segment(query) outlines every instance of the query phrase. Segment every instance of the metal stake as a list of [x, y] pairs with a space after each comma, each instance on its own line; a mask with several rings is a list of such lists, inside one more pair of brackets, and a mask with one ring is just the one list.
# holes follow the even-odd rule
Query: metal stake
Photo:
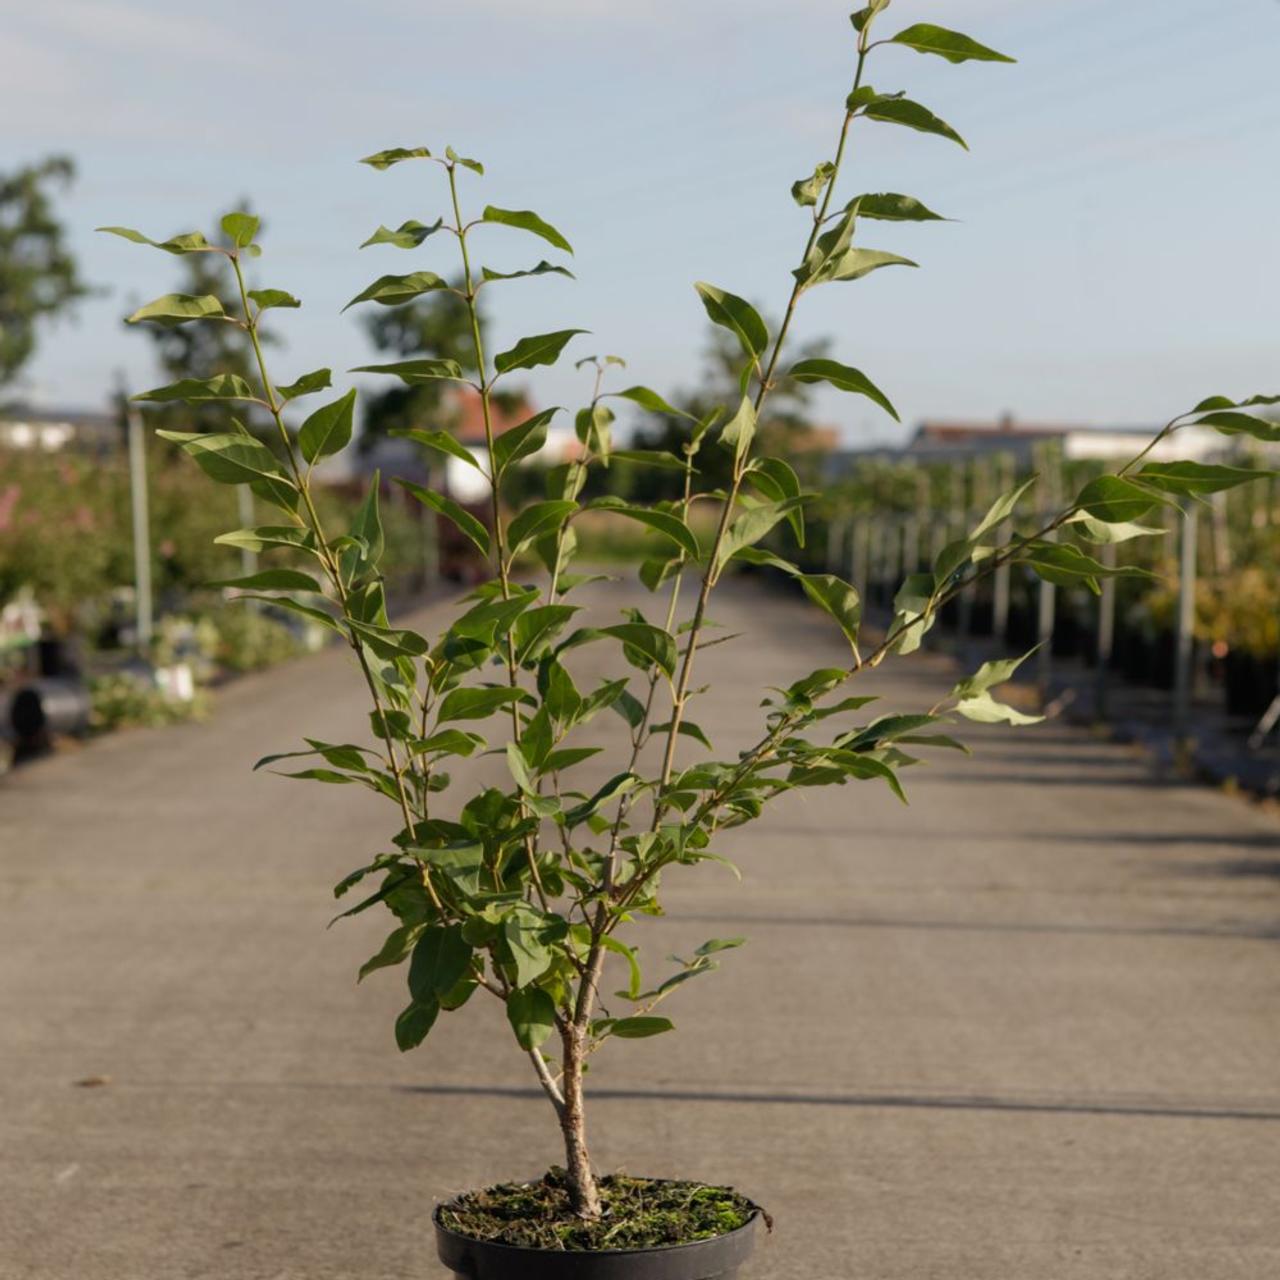
[[1191, 695], [1192, 690], [1198, 519], [1193, 506], [1184, 513], [1182, 523], [1176, 653], [1174, 702], [1175, 732], [1180, 739], [1185, 739], [1189, 731]]
[[[1095, 703], [1095, 718], [1104, 719], [1107, 714], [1109, 671], [1114, 645], [1115, 599], [1115, 579], [1106, 576], [1101, 583], [1101, 594], [1098, 601], [1098, 623], [1096, 640]], [[1101, 551], [1101, 562], [1109, 568], [1114, 567], [1116, 560], [1115, 544], [1103, 544]]]

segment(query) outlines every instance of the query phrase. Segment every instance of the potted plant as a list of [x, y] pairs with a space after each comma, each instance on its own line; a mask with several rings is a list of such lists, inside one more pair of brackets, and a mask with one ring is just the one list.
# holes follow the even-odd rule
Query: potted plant
[[[365, 368], [413, 384], [442, 381], [471, 387], [487, 427], [483, 459], [425, 425], [402, 432], [431, 453], [477, 469], [489, 490], [487, 523], [432, 488], [404, 481], [408, 493], [457, 527], [492, 566], [440, 636], [426, 636], [389, 619], [379, 564], [383, 546], [376, 476], [353, 520], [339, 531], [322, 522], [312, 492], [314, 467], [352, 440], [354, 389], [290, 423], [294, 402], [330, 388], [328, 369], [279, 384], [269, 374], [258, 334], [263, 313], [300, 304], [281, 288], [250, 287], [244, 268], [258, 254], [256, 218], [231, 213], [221, 223], [230, 244], [214, 245], [197, 233], [157, 242], [124, 227], [108, 231], [174, 254], [220, 254], [235, 282], [235, 309], [210, 296], [167, 295], [137, 311], [134, 322], [226, 324], [239, 329], [254, 355], [257, 383], [233, 374], [180, 382], [138, 396], [143, 403], [232, 401], [266, 412], [276, 432], [272, 447], [243, 429], [214, 435], [166, 432], [215, 482], [246, 485], [280, 513], [274, 523], [222, 535], [229, 545], [305, 557], [311, 568], [268, 568], [229, 584], [305, 615], [342, 638], [370, 694], [372, 738], [365, 742], [319, 742], [260, 761], [323, 783], [361, 783], [388, 801], [388, 828], [335, 890], [351, 914], [383, 908], [395, 918], [384, 945], [359, 972], [404, 966], [408, 1000], [394, 1027], [400, 1050], [417, 1048], [438, 1020], [472, 1003], [497, 1001], [563, 1132], [565, 1165], [538, 1181], [484, 1189], [436, 1209], [441, 1259], [460, 1276], [693, 1280], [732, 1275], [748, 1253], [761, 1210], [732, 1189], [599, 1175], [589, 1155], [584, 1071], [600, 1049], [672, 1031], [666, 1002], [743, 940], [708, 939], [668, 973], [642, 974], [631, 931], [660, 909], [662, 875], [731, 854], [733, 832], [790, 789], [872, 781], [894, 788], [916, 752], [959, 746], [947, 730], [956, 720], [1030, 722], [991, 694], [1018, 662], [989, 662], [928, 711], [874, 716], [847, 686], [890, 655], [911, 653], [946, 602], [993, 566], [1014, 561], [1059, 584], [1094, 586], [1107, 569], [1084, 546], [1148, 533], [1136, 520], [1155, 506], [1243, 482], [1255, 473], [1201, 464], [1133, 461], [1116, 475], [1096, 479], [1032, 534], [998, 539], [1034, 479], [1001, 496], [978, 526], [901, 584], [887, 631], [861, 637], [858, 589], [832, 573], [806, 573], [758, 544], [775, 528], [803, 540], [805, 495], [786, 460], [757, 453], [754, 424], [772, 388], [784, 379], [826, 383], [893, 410], [889, 399], [858, 369], [833, 360], [783, 360], [798, 306], [810, 291], [907, 261], [859, 242], [865, 223], [937, 219], [919, 200], [892, 193], [835, 198], [852, 126], [887, 123], [960, 142], [952, 127], [900, 93], [878, 93], [864, 81], [869, 58], [912, 50], [956, 62], [1009, 60], [964, 36], [925, 23], [879, 38], [885, 0], [852, 15], [853, 86], [840, 110], [835, 153], [792, 189], [807, 226], [779, 330], [773, 335], [745, 299], [709, 283], [696, 286], [703, 307], [741, 346], [741, 399], [688, 423], [682, 453], [615, 448], [611, 399], [679, 417], [663, 396], [641, 385], [612, 389], [620, 360], [587, 357], [595, 388], [575, 419], [580, 455], [550, 472], [547, 497], [507, 511], [503, 483], [544, 441], [553, 408], [495, 434], [491, 404], [509, 375], [554, 363], [580, 331], [569, 329], [529, 336], [491, 357], [476, 311], [480, 291], [567, 269], [547, 261], [509, 273], [478, 265], [475, 252], [491, 227], [516, 228], [567, 254], [569, 241], [536, 213], [491, 207], [465, 213], [463, 186], [484, 174], [478, 161], [421, 147], [387, 149], [364, 160], [378, 171], [418, 161], [442, 174], [445, 214], [375, 231], [368, 244], [456, 251], [459, 283], [427, 270], [379, 277], [352, 302], [390, 305], [432, 293], [458, 296], [469, 311], [476, 374], [431, 355]], [[765, 694], [758, 737], [727, 757], [716, 756], [695, 716], [712, 590], [739, 565], [767, 565], [792, 577], [848, 640], [850, 659]], [[590, 576], [574, 571], [575, 521], [587, 506], [645, 528], [653, 548], [637, 571], [655, 606], [613, 620], [591, 615]], [[679, 472], [683, 497], [647, 506], [581, 495], [588, 472], [617, 460]], [[1158, 439], [1190, 420], [1259, 433], [1269, 428], [1243, 404], [1219, 396], [1170, 422]], [[458, 794], [447, 765], [488, 752], [505, 758], [506, 783]], [[621, 748], [611, 762], [578, 733], [595, 716], [619, 715]], [[617, 676], [584, 688], [574, 666], [587, 645], [612, 654]], [[709, 493], [700, 482], [699, 459], [714, 449], [730, 460], [728, 485]], [[715, 512], [708, 531], [690, 513]]]

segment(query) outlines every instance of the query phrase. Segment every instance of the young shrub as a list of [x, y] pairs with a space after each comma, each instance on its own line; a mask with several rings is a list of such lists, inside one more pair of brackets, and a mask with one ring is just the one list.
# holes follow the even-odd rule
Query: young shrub
[[[847, 690], [863, 671], [918, 648], [942, 605], [1000, 563], [1022, 563], [1051, 582], [1091, 586], [1116, 570], [1056, 535], [1070, 527], [1095, 544], [1128, 538], [1149, 511], [1253, 478], [1229, 467], [1146, 461], [1149, 448], [1114, 475], [1095, 480], [1028, 537], [1002, 534], [1034, 481], [1002, 495], [975, 529], [902, 584], [887, 633], [863, 642], [859, 587], [830, 573], [807, 573], [759, 544], [775, 528], [802, 540], [807, 495], [786, 459], [758, 452], [755, 430], [763, 404], [785, 382], [824, 383], [895, 413], [890, 397], [863, 371], [838, 359], [784, 359], [799, 307], [810, 293], [914, 262], [862, 242], [863, 230], [939, 218], [917, 198], [890, 192], [838, 197], [852, 129], [898, 126], [964, 146], [955, 128], [900, 92], [877, 92], [865, 80], [872, 57], [888, 71], [905, 50], [958, 63], [1011, 61], [969, 38], [926, 23], [877, 39], [889, 0], [875, 0], [852, 17], [853, 80], [838, 117], [833, 153], [792, 188], [805, 230], [776, 333], [744, 298], [712, 282], [695, 286], [702, 306], [738, 347], [738, 394], [691, 424], [683, 452], [615, 449], [613, 405], [620, 400], [662, 416], [679, 412], [646, 385], [619, 386], [620, 361], [588, 357], [594, 391], [574, 418], [580, 456], [549, 474], [545, 496], [509, 513], [499, 498], [508, 473], [543, 444], [555, 408], [497, 435], [491, 406], [513, 377], [556, 363], [583, 333], [571, 327], [530, 335], [493, 354], [483, 340], [479, 300], [526, 277], [568, 276], [569, 239], [536, 212], [463, 203], [484, 168], [450, 148], [395, 147], [364, 157], [375, 171], [417, 165], [442, 178], [442, 203], [395, 229], [381, 227], [365, 242], [381, 253], [453, 250], [454, 263], [379, 276], [348, 305], [380, 307], [439, 297], [466, 308], [471, 341], [468, 363], [422, 355], [362, 368], [412, 387], [454, 383], [479, 398], [487, 438], [483, 460], [427, 424], [400, 431], [431, 454], [475, 467], [489, 488], [487, 523], [431, 488], [402, 482], [414, 499], [452, 523], [489, 561], [492, 576], [468, 595], [443, 633], [427, 637], [388, 618], [380, 566], [384, 545], [376, 478], [354, 520], [336, 530], [320, 520], [312, 490], [313, 467], [352, 441], [356, 391], [332, 397], [327, 368], [280, 383], [269, 373], [258, 331], [267, 309], [299, 305], [282, 289], [249, 287], [244, 266], [259, 253], [256, 218], [232, 213], [221, 222], [230, 248], [193, 233], [157, 242], [124, 227], [109, 231], [169, 253], [219, 255], [234, 278], [238, 307], [228, 312], [212, 297], [166, 296], [139, 310], [134, 321], [232, 325], [252, 350], [257, 374], [183, 381], [139, 396], [144, 403], [217, 401], [263, 409], [276, 425], [274, 449], [239, 428], [211, 436], [163, 432], [217, 483], [245, 484], [278, 513], [271, 524], [233, 535], [268, 558], [277, 549], [305, 556], [310, 568], [267, 569], [235, 584], [312, 618], [346, 642], [371, 696], [371, 740], [323, 743], [263, 759], [295, 777], [366, 786], [391, 807], [389, 837], [336, 887], [349, 915], [384, 907], [395, 919], [384, 944], [359, 973], [402, 966], [408, 995], [394, 1032], [402, 1051], [421, 1045], [437, 1021], [478, 998], [502, 1003], [515, 1047], [527, 1057], [563, 1131], [568, 1203], [583, 1221], [600, 1218], [601, 1194], [588, 1149], [584, 1088], [587, 1061], [609, 1044], [669, 1033], [668, 1002], [744, 940], [708, 939], [664, 972], [643, 974], [631, 936], [659, 910], [664, 869], [723, 860], [735, 829], [760, 817], [777, 795], [799, 788], [872, 782], [903, 796], [899, 775], [919, 751], [956, 747], [957, 722], [1031, 722], [995, 695], [1018, 661], [987, 663], [934, 706], [911, 714], [863, 716], [868, 699]], [[742, 565], [770, 564], [790, 575], [848, 643], [848, 659], [767, 694], [755, 742], [722, 756], [692, 714], [711, 594], [725, 575]], [[637, 572], [655, 605], [611, 623], [583, 612], [575, 525], [584, 512], [645, 531], [651, 550]], [[582, 496], [587, 474], [618, 459], [679, 474], [680, 498], [650, 505]], [[1217, 397], [1170, 421], [1157, 440], [1189, 421], [1263, 436], [1277, 429], [1254, 411], [1276, 397], [1238, 402]], [[459, 794], [448, 766], [489, 750], [504, 754], [506, 783]], [[536, 239], [540, 258], [517, 272], [482, 265], [492, 237]], [[607, 712], [625, 721], [624, 745], [604, 770], [582, 728]], [[609, 655], [615, 674], [579, 688], [570, 656], [587, 645]], [[598, 1010], [607, 958], [622, 962], [621, 1017]], [[704, 485], [699, 461], [715, 453], [728, 479], [719, 489]], [[536, 585], [514, 568], [531, 556], [543, 567]], [[601, 785], [580, 782], [587, 761]]]

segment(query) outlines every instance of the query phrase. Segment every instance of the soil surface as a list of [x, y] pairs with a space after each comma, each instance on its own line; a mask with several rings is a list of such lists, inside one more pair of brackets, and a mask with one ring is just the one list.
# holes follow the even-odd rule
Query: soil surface
[[603, 1213], [600, 1219], [587, 1222], [573, 1214], [563, 1170], [554, 1169], [535, 1182], [504, 1184], [464, 1194], [440, 1207], [438, 1220], [453, 1232], [483, 1241], [535, 1249], [573, 1251], [631, 1250], [688, 1244], [722, 1235], [746, 1226], [756, 1206], [731, 1188], [692, 1183], [609, 1175], [599, 1181]]

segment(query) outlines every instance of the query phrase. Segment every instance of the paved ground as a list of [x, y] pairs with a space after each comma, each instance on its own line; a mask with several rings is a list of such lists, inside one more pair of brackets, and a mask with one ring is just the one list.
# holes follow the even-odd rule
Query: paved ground
[[[1280, 1269], [1280, 823], [1209, 790], [1152, 784], [1133, 755], [1054, 725], [1019, 732], [983, 731], [975, 759], [946, 758], [914, 778], [909, 810], [870, 783], [790, 801], [735, 842], [746, 883], [715, 870], [671, 877], [669, 918], [650, 927], [646, 955], [686, 949], [708, 937], [747, 933], [751, 944], [671, 1002], [679, 1033], [601, 1055], [594, 1077], [594, 1151], [601, 1166], [736, 1182], [773, 1210], [778, 1228], [749, 1274], [759, 1280], [864, 1277], [874, 1280], [1262, 1280]], [[399, 972], [352, 981], [386, 927], [369, 916], [325, 932], [331, 882], [385, 842], [386, 815], [353, 792], [248, 775], [250, 760], [307, 732], [337, 740], [358, 730], [364, 707], [336, 652], [229, 688], [209, 726], [124, 735], [25, 769], [0, 784], [0, 1276], [5, 1280], [389, 1280], [436, 1275], [428, 1216], [434, 1199], [458, 1187], [539, 1170], [558, 1156], [552, 1120], [492, 1009], [447, 1018], [419, 1052], [397, 1055], [390, 1027], [402, 1000]], [[720, 620], [753, 637], [709, 651], [720, 691], [698, 717], [727, 748], [749, 737], [760, 686], [840, 656], [827, 630], [794, 601], [743, 589], [721, 601]], [[872, 682], [891, 708], [931, 702], [948, 677], [939, 658]]]

